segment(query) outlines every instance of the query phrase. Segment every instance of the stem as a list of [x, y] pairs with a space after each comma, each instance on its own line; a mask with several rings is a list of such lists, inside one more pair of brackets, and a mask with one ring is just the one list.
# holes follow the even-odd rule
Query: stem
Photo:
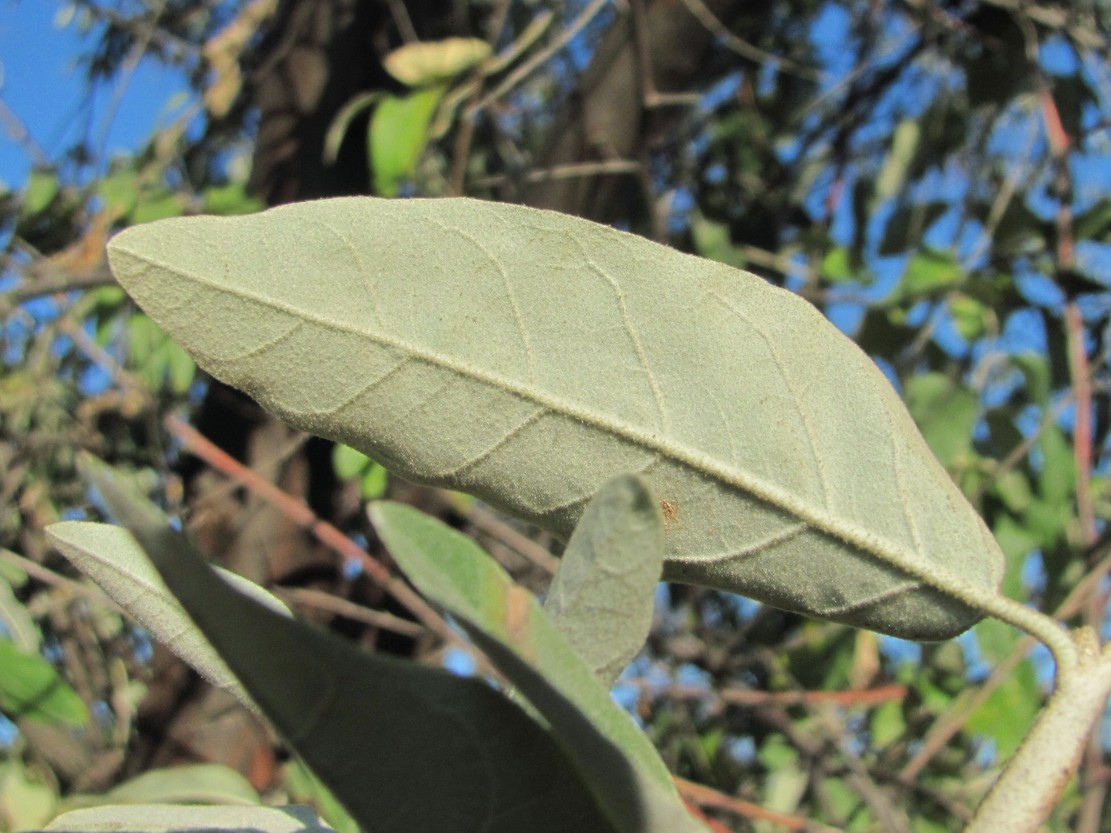
[[1088, 628], [1077, 631], [1075, 644], [1077, 663], [1072, 674], [1058, 677], [1058, 687], [1028, 736], [980, 806], [965, 833], [1035, 833], [1056, 804], [1066, 784], [1076, 771], [1092, 725], [1102, 712], [1111, 688], [1111, 652], [1100, 654], [1096, 634]]

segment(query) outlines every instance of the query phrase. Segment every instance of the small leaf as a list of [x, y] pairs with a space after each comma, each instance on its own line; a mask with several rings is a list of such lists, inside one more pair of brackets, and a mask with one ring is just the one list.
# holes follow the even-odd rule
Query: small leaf
[[963, 339], [967, 342], [973, 342], [983, 336], [993, 318], [991, 310], [979, 301], [963, 294], [956, 294], [948, 300], [948, 310], [955, 327]]
[[474, 38], [453, 37], [442, 40], [407, 44], [392, 51], [383, 58], [383, 66], [398, 81], [412, 87], [423, 86], [447, 80], [487, 59], [491, 53], [491, 46], [485, 41]]
[[985, 735], [995, 741], [999, 760], [1008, 760], [1025, 738], [1042, 708], [1044, 697], [1032, 663], [1027, 659], [1014, 668], [967, 720], [966, 726], [969, 731]]
[[1002, 573], [1002, 556], [986, 528], [927, 446], [889, 382], [870, 359], [808, 303], [751, 274], [685, 255], [613, 229], [559, 214], [471, 200], [384, 200], [349, 198], [292, 205], [237, 218], [194, 217], [125, 230], [108, 246], [112, 270], [123, 286], [216, 377], [241, 389], [298, 428], [346, 442], [407, 479], [470, 492], [567, 538], [591, 496], [609, 479], [624, 472], [641, 472], [656, 497], [676, 507], [682, 522], [668, 528], [666, 578], [743, 593], [777, 606], [910, 638], [948, 639], [981, 617], [950, 594], [957, 585], [992, 594]]
[[907, 380], [905, 391], [905, 397], [909, 411], [915, 419], [932, 451], [946, 467], [953, 467], [972, 450], [972, 433], [980, 415], [980, 400], [974, 392], [957, 384], [943, 373], [920, 373]]
[[111, 510], [126, 523], [181, 604], [270, 720], [365, 829], [393, 833], [432, 830], [454, 833], [484, 830], [490, 833], [563, 833], [568, 830], [613, 831], [551, 737], [519, 708], [479, 680], [461, 678], [446, 671], [364, 652], [349, 643], [278, 613], [233, 589], [205, 564], [202, 556], [186, 539], [166, 526], [159, 510], [103, 465], [85, 458], [82, 466]]
[[329, 127], [324, 141], [323, 161], [329, 165], [333, 165], [338, 157], [340, 148], [352, 122], [357, 116], [381, 99], [385, 95], [381, 90], [359, 95], [348, 101], [335, 117]]
[[630, 833], [640, 830], [679, 831], [705, 831], [683, 807], [662, 761], [643, 733], [616, 704], [528, 592], [513, 583], [501, 567], [470, 538], [404, 504], [377, 501], [369, 509], [374, 526], [395, 559], [418, 589], [460, 621], [483, 652], [545, 719], [618, 831]]
[[77, 694], [61, 677], [56, 669], [44, 657], [23, 651], [6, 639], [0, 639], [0, 707], [9, 717], [82, 727], [90, 718], [85, 704]]
[[259, 805], [260, 801], [258, 794], [242, 774], [227, 766], [209, 762], [149, 770], [120, 784], [103, 794], [80, 794], [67, 797], [64, 804], [67, 809], [76, 809], [80, 807], [121, 804], [166, 804]]
[[222, 186], [213, 186], [205, 189], [203, 193], [204, 213], [229, 216], [256, 212], [265, 209], [265, 204], [256, 197], [248, 195], [244, 183], [232, 182]]
[[893, 132], [891, 149], [876, 180], [875, 195], [878, 200], [890, 199], [903, 189], [907, 173], [918, 150], [921, 139], [921, 126], [917, 119], [902, 119]]
[[401, 182], [412, 175], [427, 142], [429, 125], [442, 95], [442, 89], [434, 88], [419, 91], [404, 97], [388, 96], [377, 106], [372, 117], [369, 132], [369, 152], [374, 174], [376, 194], [388, 197], [398, 196]]
[[912, 298], [933, 294], [956, 285], [962, 280], [965, 274], [963, 268], [951, 254], [930, 249], [926, 249], [912, 256], [905, 270], [899, 291], [903, 297]]
[[33, 217], [45, 211], [50, 205], [59, 191], [59, 184], [57, 175], [53, 170], [35, 169], [30, 174], [23, 195], [21, 213], [22, 217]]
[[[67, 521], [53, 524], [45, 529], [53, 545], [79, 569], [93, 580], [114, 600], [123, 607], [157, 639], [192, 666], [211, 683], [231, 693], [246, 704], [251, 705], [250, 699], [234, 676], [170, 592], [133, 536], [123, 527], [87, 522]], [[243, 592], [249, 594], [279, 613], [290, 615], [283, 603], [259, 586], [236, 574], [223, 572], [223, 577]]]
[[376, 500], [382, 498], [386, 493], [388, 485], [388, 472], [383, 466], [371, 461], [360, 482], [360, 494], [363, 500]]
[[664, 553], [664, 524], [678, 519], [667, 520], [640, 479], [624, 475], [605, 484], [589, 503], [564, 552], [559, 569], [548, 590], [543, 607], [566, 640], [605, 686], [611, 687], [625, 667], [641, 649], [651, 624], [654, 608], [654, 590], [661, 577]]
[[332, 459], [333, 467], [337, 476], [344, 481], [362, 474], [370, 462], [370, 458], [355, 449], [341, 443], [336, 443], [333, 448]]
[[841, 245], [830, 250], [823, 259], [819, 267], [819, 276], [832, 283], [840, 283], [857, 279], [858, 269], [853, 265], [849, 249]]
[[33, 618], [25, 605], [18, 600], [9, 581], [0, 574], [0, 623], [16, 647], [27, 653], [37, 653], [41, 645], [41, 634]]
[[146, 833], [333, 833], [308, 807], [235, 807], [179, 806], [163, 804], [145, 805], [117, 805], [75, 810], [62, 814], [49, 823], [44, 830], [62, 833], [121, 833], [125, 831], [142, 831]]

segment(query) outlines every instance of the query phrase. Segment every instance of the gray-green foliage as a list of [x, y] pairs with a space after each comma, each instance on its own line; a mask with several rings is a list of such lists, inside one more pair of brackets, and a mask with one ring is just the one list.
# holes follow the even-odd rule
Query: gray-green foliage
[[567, 641], [607, 687], [611, 685], [639, 651], [648, 635], [654, 610], [654, 590], [661, 576], [664, 552], [664, 521], [660, 509], [638, 478], [621, 477], [607, 483], [588, 504], [562, 555], [560, 567], [548, 589], [543, 607]]
[[[114, 600], [123, 607], [157, 639], [187, 662], [211, 683], [230, 692], [244, 703], [254, 707], [241, 685], [168, 589], [139, 545], [125, 528], [102, 524], [71, 521], [52, 524], [48, 534], [55, 547], [83, 572], [95, 581]], [[283, 603], [262, 588], [236, 574], [221, 570], [220, 574], [239, 590], [283, 615], [291, 615]]]
[[[541, 724], [481, 681], [458, 677], [442, 670], [363, 652], [349, 643], [283, 615], [221, 580], [186, 539], [171, 529], [160, 512], [103, 464], [86, 460], [85, 470], [110, 510], [128, 529], [205, 638], [219, 652], [251, 697], [367, 833], [440, 829], [446, 833], [589, 830], [601, 833], [632, 833], [637, 830], [681, 830], [673, 815], [670, 826], [651, 828], [645, 821], [653, 805], [640, 803], [640, 786], [624, 754], [603, 738], [586, 718], [577, 728], [611, 750], [610, 806], [600, 809], [577, 767]], [[95, 524], [65, 527], [69, 539], [89, 548]], [[617, 819], [610, 811], [615, 802], [623, 812]]]
[[981, 614], [947, 594], [955, 580], [994, 589], [1001, 574], [1001, 554], [988, 531], [930, 452], [894, 391], [871, 361], [806, 302], [745, 272], [694, 258], [618, 231], [553, 213], [465, 200], [393, 201], [355, 198], [287, 206], [247, 217], [179, 219], [128, 229], [108, 247], [112, 269], [129, 293], [213, 375], [244, 390], [293, 425], [353, 445], [408, 478], [469, 491], [567, 537], [591, 496], [616, 473], [639, 472], [669, 513], [665, 577], [743, 593], [778, 606], [907, 637], [941, 639], [963, 630]]
[[[504, 571], [468, 537], [404, 504], [380, 502], [370, 508], [375, 527], [399, 564], [422, 593], [448, 610], [526, 701], [532, 705], [547, 724], [617, 830], [633, 833], [640, 830], [693, 831], [701, 829], [681, 806], [667, 770], [647, 738], [610, 698], [609, 692], [529, 592], [515, 584]], [[586, 510], [585, 518], [608, 515], [607, 525], [629, 528], [644, 524], [647, 503], [648, 524], [660, 522], [644, 487], [626, 476], [606, 484]], [[645, 631], [635, 614], [628, 619], [609, 623], [608, 632], [616, 646], [643, 642]], [[643, 594], [651, 601], [651, 587], [644, 587]], [[662, 552], [655, 557], [657, 574]], [[622, 593], [615, 593], [614, 602], [619, 603]]]
[[239, 807], [205, 806], [192, 807], [164, 804], [116, 805], [70, 811], [55, 818], [45, 829], [57, 833], [132, 833], [137, 830], [146, 833], [333, 833], [308, 807]]

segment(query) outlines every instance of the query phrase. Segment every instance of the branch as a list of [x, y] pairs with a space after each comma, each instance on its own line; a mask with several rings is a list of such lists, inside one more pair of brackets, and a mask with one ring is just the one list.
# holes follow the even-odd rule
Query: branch
[[391, 574], [385, 566], [331, 524], [319, 518], [307, 504], [270, 483], [220, 449], [197, 431], [177, 417], [170, 415], [165, 418], [165, 426], [182, 444], [184, 449], [203, 460], [213, 468], [230, 477], [250, 492], [274, 506], [292, 521], [306, 529], [320, 542], [345, 558], [359, 563], [370, 578], [388, 592], [430, 630], [446, 641], [470, 650], [469, 646], [432, 607], [401, 579]]
[[1056, 804], [1068, 781], [1075, 773], [1088, 740], [1092, 725], [1103, 712], [1111, 687], [1111, 652], [1100, 653], [1096, 633], [1086, 628], [1077, 633], [1078, 659], [1077, 672], [1059, 680], [1058, 688], [1016, 754], [979, 808], [966, 833], [1035, 833]]

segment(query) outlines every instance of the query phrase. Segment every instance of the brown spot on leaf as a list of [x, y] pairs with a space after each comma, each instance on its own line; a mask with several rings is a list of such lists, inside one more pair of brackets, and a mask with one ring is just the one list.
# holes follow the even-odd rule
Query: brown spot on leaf
[[664, 499], [659, 501], [659, 504], [663, 519], [665, 532], [673, 526], [678, 524], [678, 507], [676, 502], [671, 500]]

